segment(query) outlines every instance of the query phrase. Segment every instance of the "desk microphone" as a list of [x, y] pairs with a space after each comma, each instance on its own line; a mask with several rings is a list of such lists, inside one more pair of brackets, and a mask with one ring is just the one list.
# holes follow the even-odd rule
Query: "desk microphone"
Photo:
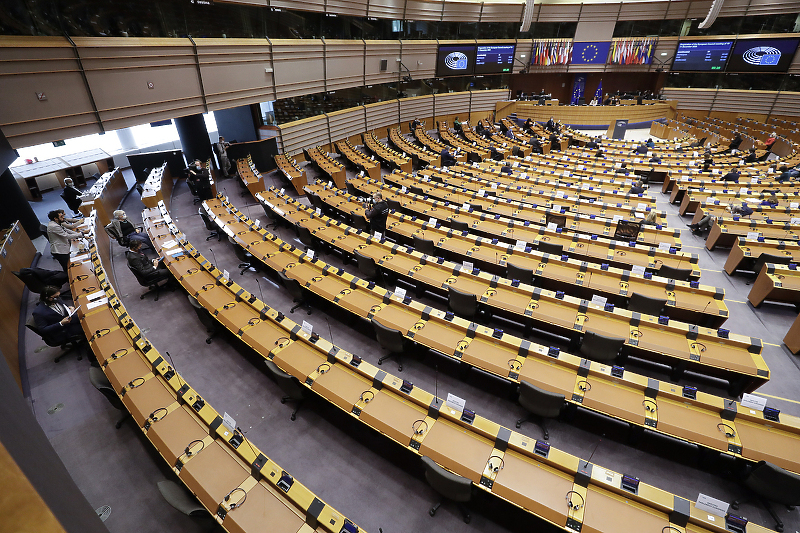
[[218, 263], [217, 262], [215, 255], [212, 248], [209, 248], [210, 253], [211, 251], [212, 256], [214, 259], [214, 266], [216, 267]]
[[335, 344], [332, 337], [332, 330], [329, 321], [327, 317], [325, 317], [326, 322], [329, 328], [330, 341], [334, 346]]
[[256, 276], [255, 280], [257, 284], [258, 285], [262, 303], [266, 304], [265, 303], [263, 295], [263, 291], [261, 287], [259, 279]]
[[178, 373], [171, 356], [169, 352], [165, 350], [165, 353], [169, 359], [170, 362], [173, 370], [175, 371], [175, 375], [177, 376], [179, 380], [182, 384], [187, 385], [187, 383], [181, 378], [179, 373]]
[[593, 456], [602, 440], [603, 439], [599, 439], [590, 457], [585, 463], [583, 467], [583, 468], [587, 468], [589, 463], [593, 457]]
[[439, 364], [435, 365], [435, 402], [438, 406], [438, 365]]

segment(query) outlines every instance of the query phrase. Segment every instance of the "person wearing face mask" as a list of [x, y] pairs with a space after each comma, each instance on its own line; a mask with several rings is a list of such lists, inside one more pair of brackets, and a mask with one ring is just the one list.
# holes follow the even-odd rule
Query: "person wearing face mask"
[[65, 343], [72, 339], [85, 339], [78, 315], [74, 312], [74, 308], [61, 301], [59, 288], [48, 284], [41, 292], [39, 302], [32, 314], [36, 326], [43, 336], [47, 337], [57, 343]]
[[371, 209], [366, 203], [364, 206], [365, 210], [365, 217], [369, 220], [370, 226], [372, 232], [380, 232], [382, 236], [385, 236], [386, 226], [386, 222], [389, 211], [388, 203], [383, 199], [380, 191], [375, 191], [372, 196], [372, 204]]
[[200, 160], [196, 159], [193, 166], [189, 167], [187, 181], [191, 182], [197, 192], [198, 196], [201, 200], [208, 200], [214, 197], [211, 187], [209, 171], [204, 168]]

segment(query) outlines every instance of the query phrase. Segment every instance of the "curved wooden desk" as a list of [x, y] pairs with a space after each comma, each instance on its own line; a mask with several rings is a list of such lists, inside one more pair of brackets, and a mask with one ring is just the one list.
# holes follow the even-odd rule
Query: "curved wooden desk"
[[675, 115], [675, 102], [656, 103], [649, 105], [601, 106], [541, 106], [535, 105], [531, 102], [516, 102], [516, 108], [517, 118], [524, 119], [531, 118], [538, 122], [546, 122], [552, 116], [566, 124], [591, 125], [608, 125], [618, 119], [628, 119], [629, 123], [647, 122]]

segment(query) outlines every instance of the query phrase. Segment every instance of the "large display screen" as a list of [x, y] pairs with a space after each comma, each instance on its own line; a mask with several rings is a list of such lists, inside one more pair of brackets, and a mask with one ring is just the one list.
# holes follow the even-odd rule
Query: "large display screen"
[[482, 45], [478, 44], [477, 49], [474, 74], [495, 74], [510, 73], [513, 68], [515, 49], [515, 44], [505, 45]]
[[711, 72], [724, 70], [727, 61], [733, 44], [732, 40], [726, 41], [680, 41], [676, 53], [671, 70], [676, 71], [707, 71]]
[[476, 45], [440, 45], [438, 49], [437, 64], [437, 76], [455, 76], [472, 75], [475, 67], [476, 53]]
[[800, 38], [780, 38], [778, 39], [751, 39], [737, 40], [730, 57], [726, 71], [731, 72], [762, 72], [769, 73], [786, 72], [794, 57]]

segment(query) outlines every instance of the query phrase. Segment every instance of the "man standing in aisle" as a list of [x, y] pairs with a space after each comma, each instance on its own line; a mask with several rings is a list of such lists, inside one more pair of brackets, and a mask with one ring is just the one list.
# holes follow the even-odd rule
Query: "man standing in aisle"
[[370, 228], [373, 233], [380, 232], [381, 236], [385, 236], [386, 226], [386, 222], [389, 211], [388, 203], [382, 198], [382, 193], [379, 191], [375, 191], [372, 196], [372, 208], [365, 204], [365, 215], [370, 224]]
[[220, 170], [222, 170], [224, 176], [227, 177], [230, 175], [231, 164], [228, 158], [226, 150], [230, 145], [230, 143], [226, 142], [224, 137], [220, 135], [219, 140], [216, 144], [215, 142], [215, 147], [219, 160], [220, 166]]
[[61, 266], [64, 272], [68, 272], [68, 267], [70, 252], [70, 241], [83, 237], [89, 230], [84, 230], [76, 231], [81, 219], [66, 218], [64, 210], [59, 209], [48, 212], [49, 221], [47, 228], [47, 237], [50, 243], [51, 254], [58, 262]]

